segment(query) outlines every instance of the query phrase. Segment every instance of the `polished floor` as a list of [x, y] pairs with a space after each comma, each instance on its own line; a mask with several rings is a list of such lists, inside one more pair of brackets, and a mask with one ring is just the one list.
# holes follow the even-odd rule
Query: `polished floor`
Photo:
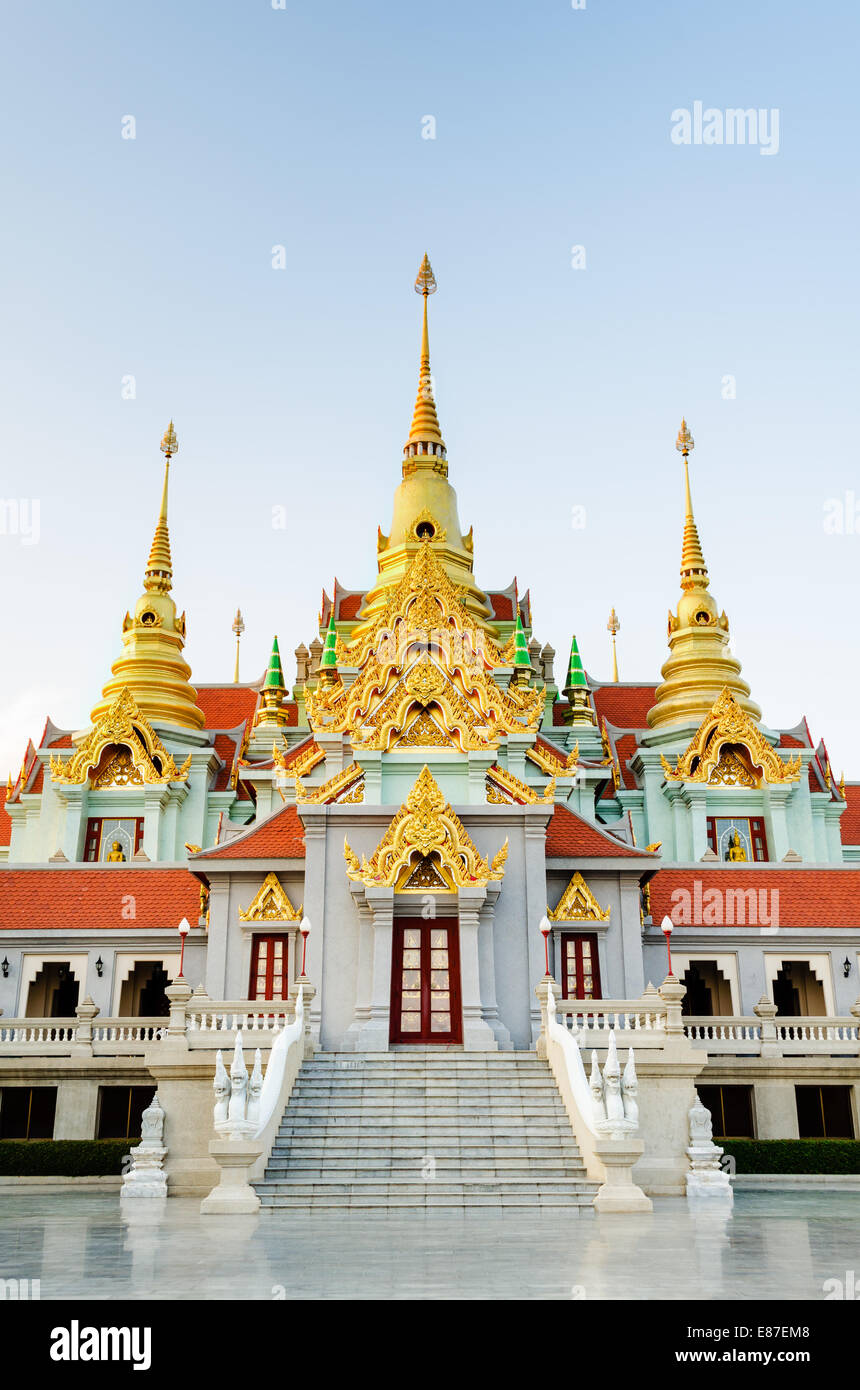
[[407, 1219], [346, 1214], [306, 1217], [268, 1211], [252, 1217], [201, 1218], [197, 1201], [176, 1198], [162, 1204], [140, 1200], [128, 1221], [116, 1195], [76, 1193], [58, 1196], [0, 1195], [0, 1279], [40, 1279], [40, 1298], [238, 1299], [655, 1299], [816, 1300], [825, 1297], [824, 1283], [860, 1269], [860, 1193], [781, 1191], [737, 1193], [731, 1217], [690, 1209], [684, 1200], [656, 1200], [652, 1214], [630, 1216], [479, 1214], [462, 1217], [415, 1215]]

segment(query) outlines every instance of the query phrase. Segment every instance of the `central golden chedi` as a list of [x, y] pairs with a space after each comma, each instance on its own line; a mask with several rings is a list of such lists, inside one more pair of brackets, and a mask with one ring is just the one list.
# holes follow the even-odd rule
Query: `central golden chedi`
[[401, 583], [423, 541], [429, 541], [455, 587], [463, 591], [464, 608], [477, 623], [495, 637], [492, 612], [485, 593], [478, 586], [473, 575], [473, 544], [471, 528], [467, 536], [462, 533], [458, 512], [456, 492], [448, 481], [447, 454], [436, 410], [430, 364], [428, 321], [428, 298], [438, 288], [426, 253], [415, 282], [415, 291], [423, 297], [423, 322], [418, 387], [410, 432], [403, 451], [402, 480], [395, 494], [392, 524], [388, 537], [380, 529], [378, 540], [378, 578], [365, 597], [355, 635], [360, 636], [382, 612], [392, 591]]

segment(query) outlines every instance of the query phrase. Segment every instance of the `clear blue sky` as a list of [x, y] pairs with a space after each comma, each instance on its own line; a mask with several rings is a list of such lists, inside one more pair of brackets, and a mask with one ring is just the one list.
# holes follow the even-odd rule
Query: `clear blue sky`
[[[475, 525], [478, 582], [531, 588], [536, 636], [559, 649], [558, 676], [572, 631], [593, 675], [608, 675], [607, 612], [617, 607], [622, 679], [655, 679], [666, 654], [666, 610], [677, 601], [683, 480], [673, 441], [683, 413], [694, 431], [693, 494], [714, 593], [732, 621], [733, 644], [768, 722], [786, 727], [805, 713], [850, 777], [860, 776], [854, 717], [860, 662], [855, 631], [860, 535], [825, 531], [827, 501], [860, 489], [857, 455], [857, 4], [765, 0], [551, 3], [306, 0], [127, 4], [17, 6], [5, 16], [2, 92], [2, 498], [40, 501], [39, 543], [1, 534], [0, 767], [18, 768], [26, 735], [38, 736], [45, 713], [64, 726], [83, 727], [120, 647], [120, 620], [138, 596], [160, 494], [160, 435], [173, 415], [181, 443], [170, 502], [177, 601], [188, 611], [188, 657], [199, 682], [231, 679], [233, 611], [245, 613], [243, 676], [260, 674], [275, 631], [285, 654], [313, 636], [322, 586], [366, 587], [374, 576], [376, 525], [387, 528], [416, 386], [420, 304], [411, 286], [425, 248], [437, 274], [430, 339], [439, 408], [464, 526]], [[780, 152], [766, 157], [758, 147], [673, 145], [670, 114], [693, 105], [779, 109]], [[571, 269], [571, 246], [586, 246], [586, 269]], [[272, 246], [286, 247], [286, 269], [272, 270]], [[722, 399], [722, 377], [736, 377], [736, 400]], [[287, 506], [286, 530], [271, 527], [275, 506]], [[124, 376], [135, 376], [136, 399], [121, 399]], [[120, 138], [126, 115], [136, 118], [136, 139]], [[436, 140], [421, 138], [426, 115], [436, 118]], [[571, 527], [573, 507], [586, 507], [585, 529]]]

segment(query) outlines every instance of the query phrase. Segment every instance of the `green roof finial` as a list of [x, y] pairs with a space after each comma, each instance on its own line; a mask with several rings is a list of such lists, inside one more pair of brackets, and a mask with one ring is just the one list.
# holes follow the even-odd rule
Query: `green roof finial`
[[320, 670], [337, 670], [336, 644], [337, 638], [333, 609], [326, 634], [324, 646], [320, 661]]
[[520, 613], [517, 611], [515, 634], [514, 668], [531, 667], [531, 660]]
[[567, 688], [589, 688], [582, 663], [575, 634], [572, 638], [569, 664], [566, 684]]
[[277, 636], [273, 640], [273, 644], [269, 664], [264, 683], [264, 689], [284, 690], [285, 686], [282, 669]]

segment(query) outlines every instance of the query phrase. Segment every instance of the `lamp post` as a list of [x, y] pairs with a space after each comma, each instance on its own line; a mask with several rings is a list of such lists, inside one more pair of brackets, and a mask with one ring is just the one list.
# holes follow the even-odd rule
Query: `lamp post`
[[184, 979], [183, 969], [184, 967], [184, 955], [185, 943], [187, 935], [190, 930], [190, 926], [187, 919], [183, 918], [178, 927], [181, 940], [180, 964], [177, 979]]
[[310, 929], [310, 921], [304, 916], [301, 921], [299, 929], [303, 940], [302, 959], [302, 965], [300, 978], [306, 979], [306, 954], [307, 940]]
[[551, 924], [545, 915], [541, 920], [539, 927], [544, 939], [545, 951], [545, 969], [546, 971], [545, 978], [551, 978], [548, 955], [548, 942], [552, 929]]
[[666, 941], [668, 960], [668, 974], [671, 978], [673, 975], [670, 940], [673, 929], [673, 924], [669, 916], [664, 916], [661, 925], [661, 930], [663, 931]]

